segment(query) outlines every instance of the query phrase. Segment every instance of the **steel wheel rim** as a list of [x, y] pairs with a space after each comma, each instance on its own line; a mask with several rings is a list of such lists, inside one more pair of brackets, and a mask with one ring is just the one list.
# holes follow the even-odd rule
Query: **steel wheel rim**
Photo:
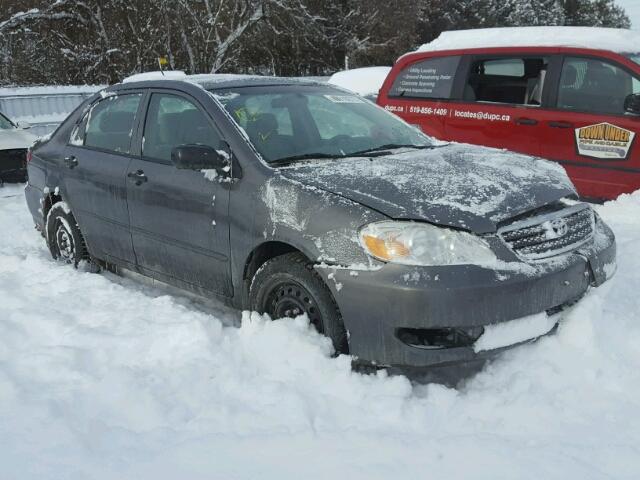
[[55, 233], [56, 245], [59, 254], [62, 259], [68, 262], [72, 262], [75, 258], [75, 245], [72, 234], [68, 230], [63, 222], [58, 222], [57, 228]]
[[266, 311], [273, 319], [284, 318], [293, 318], [302, 314], [306, 314], [312, 324], [319, 333], [324, 333], [324, 326], [321, 314], [316, 301], [306, 288], [294, 281], [280, 282], [272, 288], [267, 297], [266, 304]]

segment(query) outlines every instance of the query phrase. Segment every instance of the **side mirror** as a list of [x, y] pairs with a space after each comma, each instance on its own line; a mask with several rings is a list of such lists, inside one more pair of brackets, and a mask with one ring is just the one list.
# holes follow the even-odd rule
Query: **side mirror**
[[640, 115], [640, 94], [631, 94], [626, 97], [624, 104], [624, 108], [625, 112], [636, 115]]
[[187, 145], [181, 145], [174, 148], [171, 153], [171, 159], [177, 169], [204, 170], [216, 170], [220, 175], [228, 174], [230, 167], [229, 156], [224, 152], [220, 152], [209, 146], [196, 144], [191, 144]]
[[31, 128], [31, 124], [28, 122], [24, 121], [20, 121], [18, 122], [17, 123], [17, 127], [21, 129], [29, 129]]

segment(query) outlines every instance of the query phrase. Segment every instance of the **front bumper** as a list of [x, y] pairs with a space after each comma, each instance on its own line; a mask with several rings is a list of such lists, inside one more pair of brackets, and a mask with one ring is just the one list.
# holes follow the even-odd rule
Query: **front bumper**
[[408, 344], [398, 338], [400, 329], [473, 328], [504, 322], [544, 312], [552, 313], [576, 301], [592, 286], [599, 286], [615, 272], [616, 245], [614, 235], [604, 223], [597, 220], [595, 237], [590, 243], [571, 253], [533, 264], [522, 264], [523, 269], [494, 270], [472, 265], [432, 267], [411, 267], [386, 263], [379, 270], [356, 270], [336, 268], [319, 268], [336, 299], [349, 334], [350, 353], [359, 361], [383, 366], [408, 367], [443, 366], [463, 362], [473, 362], [490, 357], [512, 346], [476, 353], [472, 346], [426, 349]]

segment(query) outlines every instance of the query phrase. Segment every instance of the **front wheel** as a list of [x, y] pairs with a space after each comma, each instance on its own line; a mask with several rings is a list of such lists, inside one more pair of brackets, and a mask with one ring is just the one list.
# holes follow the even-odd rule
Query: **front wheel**
[[45, 229], [46, 235], [46, 241], [52, 256], [55, 260], [60, 260], [77, 267], [81, 260], [88, 260], [88, 255], [83, 237], [73, 215], [63, 202], [58, 202], [52, 206], [47, 216]]
[[269, 260], [259, 269], [252, 281], [249, 294], [250, 305], [253, 310], [269, 314], [272, 319], [285, 318], [292, 318], [305, 313], [317, 331], [331, 339], [336, 353], [348, 353], [347, 334], [337, 306], [329, 290], [310, 262], [302, 254], [292, 253], [279, 256]]

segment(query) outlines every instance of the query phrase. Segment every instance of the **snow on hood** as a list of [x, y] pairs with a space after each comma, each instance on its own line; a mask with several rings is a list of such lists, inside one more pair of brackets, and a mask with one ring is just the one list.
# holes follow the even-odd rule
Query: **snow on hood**
[[28, 131], [16, 128], [10, 129], [0, 129], [0, 150], [19, 149], [25, 149], [31, 146], [37, 139], [37, 137]]
[[562, 167], [554, 163], [505, 151], [459, 144], [449, 144], [428, 150], [405, 150], [389, 156], [366, 158], [347, 158], [334, 161], [320, 161], [296, 165], [281, 169], [282, 174], [292, 179], [341, 195], [395, 219], [421, 220], [480, 233], [494, 232], [499, 222], [542, 206], [566, 196], [575, 194], [575, 190]]

